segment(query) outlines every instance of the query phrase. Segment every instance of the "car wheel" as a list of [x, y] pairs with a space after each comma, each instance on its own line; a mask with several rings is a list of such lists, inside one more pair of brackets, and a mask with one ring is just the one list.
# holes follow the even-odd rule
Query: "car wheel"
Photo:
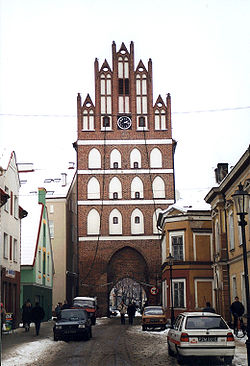
[[54, 332], [54, 341], [58, 341], [59, 339], [55, 334]]
[[92, 327], [90, 327], [90, 338], [92, 338]]
[[169, 356], [174, 356], [174, 351], [170, 348], [169, 341], [168, 344], [168, 352]]
[[231, 356], [225, 356], [224, 359], [224, 365], [232, 365], [233, 357]]
[[147, 329], [145, 325], [143, 325], [142, 328], [143, 331], [147, 331], [145, 330]]

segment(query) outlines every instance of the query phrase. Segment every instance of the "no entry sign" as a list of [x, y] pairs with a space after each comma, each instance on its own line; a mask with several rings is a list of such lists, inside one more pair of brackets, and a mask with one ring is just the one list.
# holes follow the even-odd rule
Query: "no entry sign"
[[152, 287], [150, 290], [151, 294], [154, 295], [158, 294], [158, 289], [156, 287]]

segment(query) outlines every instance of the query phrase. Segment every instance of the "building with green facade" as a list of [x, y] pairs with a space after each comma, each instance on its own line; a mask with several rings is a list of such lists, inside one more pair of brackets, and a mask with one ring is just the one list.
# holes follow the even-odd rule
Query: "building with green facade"
[[33, 191], [23, 190], [22, 204], [26, 211], [28, 211], [28, 216], [23, 220], [21, 228], [21, 282], [20, 303], [21, 307], [28, 298], [29, 298], [33, 306], [38, 301], [45, 311], [45, 321], [51, 319], [52, 315], [52, 300], [53, 278], [54, 272], [53, 255], [50, 236], [48, 214], [46, 206], [46, 188], [38, 188], [38, 191]]

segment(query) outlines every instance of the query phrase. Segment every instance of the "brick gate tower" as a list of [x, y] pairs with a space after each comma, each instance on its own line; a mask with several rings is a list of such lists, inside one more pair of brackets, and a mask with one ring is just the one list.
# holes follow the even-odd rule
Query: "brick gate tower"
[[[79, 93], [77, 99], [78, 131], [77, 143], [78, 197], [78, 243], [79, 265], [79, 296], [97, 296], [100, 315], [108, 314], [110, 292], [117, 282], [127, 277], [140, 284], [145, 291], [149, 302], [153, 304], [160, 303], [161, 273], [161, 259], [160, 236], [156, 224], [158, 213], [175, 202], [173, 158], [175, 142], [172, 138], [171, 119], [171, 96], [167, 93], [166, 104], [160, 95], [153, 104], [152, 75], [152, 62], [150, 58], [146, 68], [141, 60], [135, 68], [134, 61], [134, 45], [131, 41], [129, 52], [123, 42], [118, 52], [114, 41], [112, 47], [112, 68], [106, 59], [100, 67], [97, 58], [94, 63], [95, 75], [95, 103], [88, 94], [83, 102]], [[157, 294], [151, 294], [151, 287], [157, 287]]]

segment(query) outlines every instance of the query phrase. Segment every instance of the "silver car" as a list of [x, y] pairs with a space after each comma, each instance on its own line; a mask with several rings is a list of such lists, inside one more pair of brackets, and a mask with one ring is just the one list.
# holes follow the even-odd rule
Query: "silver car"
[[233, 334], [231, 330], [223, 318], [217, 314], [205, 312], [185, 312], [178, 315], [175, 321], [173, 328], [168, 331], [168, 351], [170, 356], [176, 355], [179, 363], [180, 364], [184, 363], [186, 357], [223, 357], [225, 365], [232, 365], [232, 361], [234, 357], [235, 349], [235, 342]]

